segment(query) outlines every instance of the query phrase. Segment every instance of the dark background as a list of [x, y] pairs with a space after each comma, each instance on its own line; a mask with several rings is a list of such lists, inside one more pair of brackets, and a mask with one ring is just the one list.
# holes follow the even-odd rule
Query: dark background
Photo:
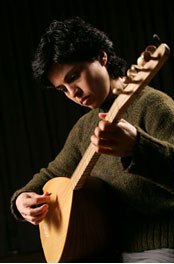
[[44, 30], [53, 19], [62, 19], [76, 15], [80, 16], [100, 29], [106, 31], [110, 38], [115, 42], [118, 54], [125, 58], [130, 63], [136, 63], [137, 58], [147, 45], [153, 43], [152, 37], [154, 33], [158, 34], [163, 42], [167, 43], [171, 49], [171, 54], [169, 59], [151, 83], [156, 88], [165, 92], [174, 98], [174, 79], [173, 75], [174, 67], [173, 53], [174, 33], [174, 15], [172, 1], [132, 0], [102, 0], [98, 1], [66, 0], [28, 0], [18, 1], [2, 0], [0, 4], [0, 115], [0, 174], [1, 178], [0, 189], [0, 257], [17, 252], [22, 253], [35, 251], [41, 249], [38, 228], [28, 223], [18, 223], [11, 214], [9, 208], [10, 198], [14, 191], [26, 183], [32, 176], [36, 172], [54, 158], [62, 146], [70, 129], [79, 117], [84, 114], [85, 110], [69, 101], [62, 95], [54, 91], [42, 90], [32, 77], [31, 68], [31, 60], [34, 51]]

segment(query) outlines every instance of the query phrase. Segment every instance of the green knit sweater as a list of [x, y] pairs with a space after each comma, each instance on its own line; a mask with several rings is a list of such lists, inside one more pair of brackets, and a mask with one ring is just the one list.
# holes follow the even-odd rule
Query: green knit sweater
[[[165, 94], [152, 88], [147, 86], [138, 96], [128, 108], [123, 117], [138, 129], [138, 136], [132, 157], [127, 157], [121, 158], [102, 154], [91, 172], [91, 176], [99, 177], [115, 187], [119, 194], [125, 205], [124, 209], [125, 217], [123, 220], [123, 228], [122, 232], [123, 246], [123, 251], [139, 251], [167, 247], [174, 248], [174, 103], [172, 99]], [[108, 111], [108, 105], [101, 109], [92, 110], [80, 118], [71, 131], [62, 150], [53, 161], [49, 163], [47, 168], [42, 168], [39, 173], [35, 174], [28, 184], [13, 194], [11, 201], [11, 210], [15, 217], [20, 220], [21, 216], [17, 210], [15, 204], [16, 197], [22, 192], [31, 191], [42, 193], [42, 187], [51, 178], [57, 176], [65, 176], [70, 177], [78, 164], [90, 142], [90, 137], [99, 121], [98, 113], [104, 111]]]

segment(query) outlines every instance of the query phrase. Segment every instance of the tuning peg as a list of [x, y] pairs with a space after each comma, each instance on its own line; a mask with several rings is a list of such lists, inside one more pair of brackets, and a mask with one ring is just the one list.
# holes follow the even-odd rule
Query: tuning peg
[[137, 64], [139, 67], [143, 67], [145, 64], [145, 63], [149, 61], [152, 57], [153, 52], [156, 50], [156, 46], [152, 45], [150, 45], [144, 50], [146, 51], [142, 52], [140, 57], [138, 58], [137, 63]]
[[158, 46], [162, 43], [160, 37], [156, 34], [154, 34], [153, 37], [153, 39], [156, 45]]
[[136, 65], [132, 65], [130, 68], [129, 70], [128, 68], [127, 75], [127, 76], [129, 79], [129, 80], [133, 81], [132, 80], [136, 75], [138, 71], [137, 72], [137, 68]]
[[146, 47], [148, 48], [145, 49], [145, 51], [151, 53], [149, 54], [153, 54], [155, 51], [157, 47], [154, 45], [150, 45]]
[[122, 76], [123, 83], [126, 85], [130, 83], [132, 79], [128, 76], [124, 76], [123, 78]]

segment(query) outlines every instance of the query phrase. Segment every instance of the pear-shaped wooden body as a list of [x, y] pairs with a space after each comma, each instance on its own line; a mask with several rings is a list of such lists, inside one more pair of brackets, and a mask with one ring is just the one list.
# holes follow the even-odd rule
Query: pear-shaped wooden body
[[[106, 258], [106, 262], [110, 262], [110, 259], [117, 255], [117, 240], [119, 237], [118, 232], [119, 211], [120, 204], [116, 194], [112, 187], [100, 179], [93, 177], [89, 177], [86, 181], [82, 189], [72, 191], [71, 179], [60, 177], [58, 177], [50, 180], [44, 187], [44, 191], [51, 192], [51, 200], [49, 204], [49, 211], [46, 217], [39, 225], [42, 245], [47, 262], [88, 262], [102, 261]], [[112, 206], [118, 206], [116, 215]], [[112, 246], [112, 245], [114, 245], [114, 252]]]
[[48, 213], [44, 219], [39, 225], [41, 242], [47, 262], [52, 262], [56, 263], [60, 260], [64, 247], [66, 239], [72, 203], [73, 191], [70, 179], [65, 177], [57, 177], [48, 181], [45, 185], [43, 191], [51, 193], [50, 198], [49, 209]]

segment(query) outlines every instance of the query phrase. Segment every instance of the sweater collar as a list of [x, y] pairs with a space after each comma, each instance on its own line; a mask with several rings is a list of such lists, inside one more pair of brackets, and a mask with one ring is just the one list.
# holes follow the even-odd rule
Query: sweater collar
[[101, 112], [108, 112], [114, 101], [116, 97], [114, 97], [104, 102], [101, 106], [99, 110]]

